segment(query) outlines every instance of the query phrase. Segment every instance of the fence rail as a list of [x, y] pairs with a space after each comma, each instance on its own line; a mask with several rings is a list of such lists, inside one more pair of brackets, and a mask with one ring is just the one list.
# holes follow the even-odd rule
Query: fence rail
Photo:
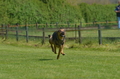
[[[3, 36], [1, 37], [6, 39], [10, 36], [8, 35], [12, 35], [16, 37], [16, 41], [19, 41], [19, 37], [22, 36], [26, 38], [26, 42], [29, 42], [29, 37], [41, 38], [42, 40], [42, 44], [44, 44], [46, 39], [47, 38], [48, 38], [47, 32], [48, 34], [48, 32], [51, 33], [60, 28], [60, 27], [57, 26], [64, 25], [68, 26], [72, 25], [75, 27], [65, 27], [65, 28], [68, 33], [70, 32], [74, 32], [74, 38], [73, 36], [65, 38], [67, 39], [71, 39], [74, 40], [72, 39], [76, 40], [77, 39], [79, 44], [83, 43], [82, 42], [82, 39], [86, 37], [82, 36], [82, 32], [85, 31], [94, 31], [92, 30], [98, 31], [98, 32], [97, 36], [99, 45], [103, 44], [102, 43], [102, 38], [104, 38], [109, 39], [107, 38], [116, 39], [114, 38], [119, 39], [119, 37], [102, 37], [102, 30], [108, 30], [110, 29], [105, 29], [99, 25], [105, 23], [109, 24], [112, 23], [118, 23], [115, 21], [110, 22], [106, 21], [107, 22], [102, 22], [88, 23], [84, 23], [80, 22], [79, 24], [57, 24], [59, 23], [53, 24], [46, 24], [48, 23], [44, 24], [37, 24], [38, 23], [34, 24], [31, 24], [27, 25], [29, 24], [21, 25], [17, 25], [19, 24], [13, 25], [1, 25], [0, 28], [0, 36]], [[89, 27], [85, 28], [87, 27], [82, 27], [83, 24], [96, 24], [97, 27]], [[29, 35], [31, 34], [29, 33], [31, 30], [35, 32], [36, 31], [42, 33], [39, 35], [35, 35], [37, 34], [33, 35]], [[48, 25], [54, 25], [57, 27], [55, 28], [47, 28]], [[37, 29], [35, 30], [29, 28], [29, 26], [33, 26], [37, 27]], [[46, 27], [38, 28], [38, 27], [39, 25], [43, 26], [47, 26]], [[115, 29], [111, 29], [114, 30], [118, 30], [117, 28], [113, 28]], [[25, 33], [20, 33], [23, 32]], [[23, 27], [25, 28], [22, 28]]]
[[[70, 24], [69, 22], [65, 24], [61, 24], [60, 22], [60, 24], [57, 22], [53, 24], [47, 24], [49, 23], [43, 24], [37, 24], [39, 23], [33, 24], [27, 24], [28, 27], [29, 26], [37, 26], [35, 27], [40, 26], [47, 26], [50, 25], [48, 26], [52, 25], [56, 26], [57, 25], [67, 25], [67, 26], [71, 25], [75, 25], [75, 24], [79, 25], [82, 24], [80, 25], [86, 24], [84, 25], [93, 24], [104, 24], [108, 23], [106, 24], [110, 23], [108, 24], [113, 23], [117, 23], [117, 21], [109, 21], [103, 22], [99, 22], [93, 21], [95, 22], [85, 23], [82, 22], [78, 23], [72, 23]], [[6, 26], [11, 27], [17, 27], [15, 26], [19, 24], [14, 25], [10, 25], [10, 24]], [[23, 27], [26, 26], [26, 24], [24, 25], [19, 25], [19, 27]], [[0, 26], [1, 28], [3, 25]]]

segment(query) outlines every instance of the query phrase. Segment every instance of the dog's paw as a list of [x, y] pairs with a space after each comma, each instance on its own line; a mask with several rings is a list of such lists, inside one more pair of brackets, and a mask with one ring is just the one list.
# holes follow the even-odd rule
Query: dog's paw
[[65, 54], [66, 53], [61, 54], [64, 56]]
[[56, 52], [53, 53], [58, 54]]

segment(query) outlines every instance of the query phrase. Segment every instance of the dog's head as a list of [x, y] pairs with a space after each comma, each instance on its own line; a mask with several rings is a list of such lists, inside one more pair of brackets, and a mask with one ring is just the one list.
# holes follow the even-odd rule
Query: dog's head
[[65, 29], [59, 29], [58, 32], [58, 36], [61, 40], [62, 39], [65, 37]]

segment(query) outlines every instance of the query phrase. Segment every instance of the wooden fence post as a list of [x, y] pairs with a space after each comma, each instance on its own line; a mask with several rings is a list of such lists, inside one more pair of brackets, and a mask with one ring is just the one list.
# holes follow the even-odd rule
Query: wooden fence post
[[95, 26], [95, 21], [93, 21], [93, 26]]
[[29, 36], [28, 35], [28, 27], [26, 23], [25, 27], [26, 33], [26, 42], [28, 43]]
[[16, 40], [17, 42], [19, 38], [18, 33], [18, 26], [20, 25], [16, 24]]
[[1, 30], [2, 39], [4, 39], [4, 25], [2, 23]]
[[58, 28], [58, 22], [56, 22], [56, 28]]
[[78, 32], [79, 40], [79, 44], [83, 43], [82, 42], [81, 31], [81, 26], [79, 24], [78, 28]]
[[43, 36], [42, 45], [45, 44], [45, 28], [43, 28]]
[[36, 29], [38, 29], [38, 23], [36, 21]]
[[46, 29], [48, 27], [48, 23], [46, 23]]
[[5, 41], [8, 37], [8, 25], [6, 25], [5, 29], [6, 29], [5, 33], [6, 31], [5, 37]]
[[106, 25], [108, 25], [108, 21], [106, 19]]
[[75, 41], [77, 38], [77, 31], [76, 30], [77, 30], [76, 26], [78, 25], [75, 24]]
[[99, 45], [103, 44], [102, 43], [102, 38], [101, 31], [101, 27], [102, 26], [98, 25], [98, 37]]
[[67, 21], [68, 27], [69, 28], [70, 27], [70, 23], [68, 22]]

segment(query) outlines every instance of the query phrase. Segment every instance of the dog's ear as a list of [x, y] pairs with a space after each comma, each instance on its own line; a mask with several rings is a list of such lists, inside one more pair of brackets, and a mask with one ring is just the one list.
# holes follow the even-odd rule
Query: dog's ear
[[61, 32], [61, 29], [59, 29], [58, 32]]
[[58, 32], [65, 32], [65, 29], [59, 29]]

